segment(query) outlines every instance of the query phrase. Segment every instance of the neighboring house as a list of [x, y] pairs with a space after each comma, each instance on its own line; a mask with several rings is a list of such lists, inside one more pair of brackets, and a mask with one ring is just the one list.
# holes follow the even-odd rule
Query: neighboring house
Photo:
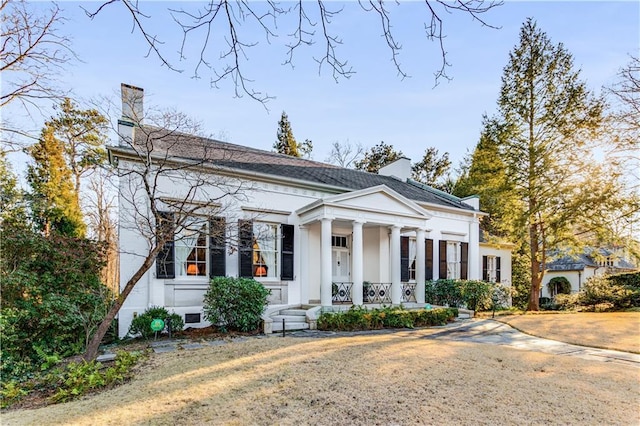
[[[271, 290], [270, 304], [315, 304], [326, 306], [337, 304], [423, 304], [425, 300], [425, 281], [442, 278], [497, 281], [509, 286], [511, 281], [511, 256], [509, 247], [480, 242], [479, 219], [486, 214], [480, 211], [478, 198], [461, 199], [410, 180], [411, 164], [409, 159], [402, 158], [373, 174], [213, 140], [181, 135], [180, 143], [175, 143], [171, 134], [165, 134], [155, 145], [165, 150], [166, 160], [180, 162], [202, 158], [201, 142], [214, 154], [197, 172], [232, 180], [244, 187], [241, 199], [234, 199], [206, 221], [194, 217], [194, 225], [165, 246], [152, 268], [141, 278], [121, 309], [119, 315], [121, 337], [125, 334], [133, 317], [151, 306], [162, 306], [183, 316], [188, 327], [208, 326], [202, 315], [202, 301], [210, 278], [216, 276], [252, 277]], [[122, 197], [119, 210], [122, 287], [143, 261], [136, 253], [146, 251], [144, 241], [131, 224], [131, 208], [143, 213], [148, 203], [143, 199], [134, 203], [123, 202]], [[121, 171], [135, 169], [139, 160], [126, 144], [109, 147], [110, 158]], [[121, 136], [136, 140], [144, 128], [136, 127], [122, 114]], [[183, 193], [189, 188], [189, 178], [167, 182], [167, 190]], [[133, 191], [139, 183], [132, 174], [120, 179], [120, 192]], [[142, 89], [126, 86], [126, 90], [134, 91], [142, 103]], [[170, 202], [163, 216], [171, 221], [173, 213]]]
[[638, 269], [633, 264], [626, 260], [622, 254], [617, 251], [602, 248], [597, 250], [591, 249], [586, 249], [582, 254], [560, 256], [555, 260], [546, 264], [546, 268], [541, 291], [541, 297], [554, 297], [558, 291], [548, 284], [554, 277], [564, 277], [571, 283], [571, 292], [575, 293], [580, 291], [587, 280], [593, 276], [634, 271]]

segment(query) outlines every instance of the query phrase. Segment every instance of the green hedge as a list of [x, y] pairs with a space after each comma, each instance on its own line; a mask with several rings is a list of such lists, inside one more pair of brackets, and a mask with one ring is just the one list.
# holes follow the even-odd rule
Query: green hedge
[[363, 307], [355, 306], [346, 311], [338, 312], [323, 312], [319, 318], [317, 326], [319, 330], [345, 331], [370, 330], [389, 328], [410, 328], [443, 325], [454, 320], [458, 315], [458, 309], [454, 308], [444, 308], [416, 310], [408, 310], [401, 308], [393, 308], [389, 307], [369, 310]]
[[459, 280], [442, 279], [434, 281], [427, 281], [425, 285], [425, 301], [434, 305], [447, 305], [453, 307], [465, 306], [469, 309], [474, 310], [488, 310], [492, 308], [494, 303], [493, 298], [498, 305], [506, 304], [508, 297], [508, 289], [501, 284], [491, 283], [475, 280]]

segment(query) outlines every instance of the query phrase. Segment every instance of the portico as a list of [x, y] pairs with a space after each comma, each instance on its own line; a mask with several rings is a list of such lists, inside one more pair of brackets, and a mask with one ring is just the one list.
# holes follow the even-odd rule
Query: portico
[[[301, 285], [307, 288], [301, 293], [309, 296], [307, 302], [319, 301], [322, 306], [330, 306], [338, 301], [355, 305], [378, 302], [396, 305], [410, 301], [424, 304], [426, 271], [425, 240], [429, 232], [428, 223], [432, 216], [428, 211], [385, 186], [381, 186], [328, 197], [317, 201], [297, 210], [305, 243], [300, 250], [300, 264], [306, 266], [302, 272]], [[402, 235], [410, 235], [416, 239], [415, 280], [403, 280], [403, 260], [409, 256], [402, 253], [401, 240]]]

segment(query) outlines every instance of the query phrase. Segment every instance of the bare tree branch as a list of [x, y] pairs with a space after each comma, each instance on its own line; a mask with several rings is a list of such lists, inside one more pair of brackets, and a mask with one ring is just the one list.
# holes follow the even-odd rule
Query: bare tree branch
[[[211, 72], [210, 85], [217, 88], [225, 81], [232, 81], [236, 97], [247, 96], [264, 104], [273, 97], [254, 88], [254, 80], [244, 72], [250, 49], [259, 46], [259, 39], [248, 39], [251, 28], [258, 28], [268, 44], [281, 37], [286, 50], [283, 64], [294, 66], [294, 53], [302, 47], [310, 48], [318, 42], [322, 46], [320, 55], [311, 55], [318, 65], [319, 74], [327, 67], [336, 81], [351, 76], [356, 72], [340, 54], [339, 49], [343, 42], [334, 20], [343, 10], [342, 6], [329, 9], [329, 2], [325, 0], [308, 1], [297, 0], [292, 7], [285, 9], [272, 0], [260, 3], [247, 0], [209, 0], [205, 6], [196, 10], [186, 8], [168, 9], [173, 20], [183, 33], [177, 59], [186, 62], [188, 51], [195, 48], [197, 55], [193, 69], [193, 78], [200, 78], [205, 68]], [[466, 14], [483, 26], [496, 28], [483, 19], [483, 14], [502, 4], [500, 0], [459, 0], [451, 2], [443, 0], [423, 0], [426, 7], [426, 20], [424, 28], [428, 40], [437, 42], [441, 53], [440, 65], [435, 74], [436, 85], [440, 78], [449, 79], [445, 71], [449, 65], [444, 41], [445, 37], [443, 14]], [[383, 39], [391, 53], [391, 60], [401, 79], [408, 77], [399, 60], [402, 47], [394, 35], [389, 3], [401, 8], [401, 2], [386, 2], [382, 0], [358, 0], [362, 10], [377, 15]], [[163, 47], [164, 42], [148, 32], [144, 20], [151, 17], [142, 12], [140, 2], [128, 0], [110, 0], [103, 3], [93, 13], [86, 12], [92, 19], [107, 6], [120, 3], [124, 6], [133, 19], [133, 31], [140, 31], [149, 48], [147, 55], [153, 53], [169, 69], [181, 71], [171, 63]], [[293, 30], [289, 29], [286, 24], [293, 23]]]
[[[51, 100], [61, 99], [66, 93], [56, 87], [56, 78], [62, 67], [76, 56], [70, 48], [70, 40], [60, 33], [60, 27], [65, 23], [58, 5], [52, 3], [50, 9], [39, 13], [25, 0], [0, 0], [1, 31], [0, 70], [2, 77], [2, 88], [0, 96], [0, 107], [4, 108], [11, 103], [19, 103], [29, 116], [32, 110], [40, 111], [42, 105], [40, 101], [44, 99]], [[2, 133], [21, 135], [25, 132], [10, 125], [5, 117], [3, 118]], [[3, 136], [3, 145], [13, 146], [13, 142]]]

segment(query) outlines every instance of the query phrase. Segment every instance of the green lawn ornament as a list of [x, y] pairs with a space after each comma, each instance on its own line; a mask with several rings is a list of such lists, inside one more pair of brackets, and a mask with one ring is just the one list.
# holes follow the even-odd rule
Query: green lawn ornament
[[427, 310], [431, 310], [432, 308], [431, 304], [426, 304], [424, 309]]

